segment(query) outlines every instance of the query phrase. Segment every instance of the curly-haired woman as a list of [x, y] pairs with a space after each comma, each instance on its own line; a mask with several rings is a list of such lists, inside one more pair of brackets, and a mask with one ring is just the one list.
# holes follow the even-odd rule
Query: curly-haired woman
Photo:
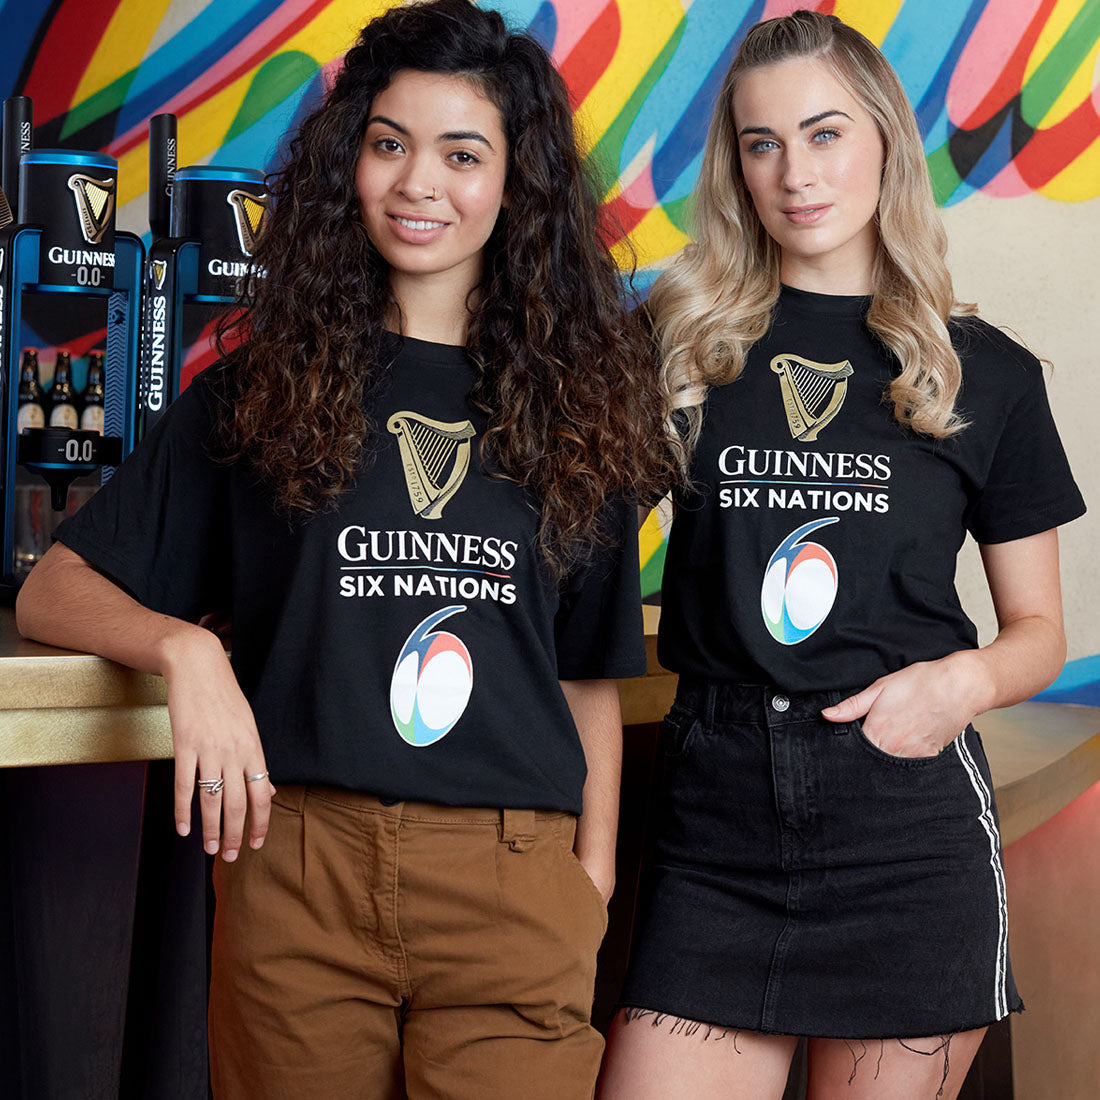
[[[165, 675], [175, 748], [177, 829], [186, 834], [196, 776], [206, 852], [218, 852], [210, 1027], [214, 1091], [228, 1097], [590, 1097], [603, 1044], [589, 1022], [595, 962], [613, 879], [620, 723], [614, 679], [642, 671], [634, 502], [659, 496], [671, 471], [648, 340], [624, 314], [617, 271], [596, 230], [597, 202], [581, 168], [566, 89], [540, 45], [462, 0], [395, 8], [366, 25], [321, 106], [305, 120], [273, 185], [274, 215], [253, 260], [259, 272], [250, 306], [235, 322], [240, 345], [190, 387], [107, 486], [68, 525], [24, 586], [17, 611], [23, 633]], [[192, 624], [216, 608], [232, 612], [232, 668], [214, 635]]]
[[[1051, 419], [1038, 360], [955, 301], [916, 120], [893, 69], [869, 41], [833, 17], [805, 11], [759, 24], [746, 37], [722, 87], [701, 170], [694, 243], [654, 288], [651, 301], [690, 473], [671, 531], [664, 581], [659, 657], [681, 680], [665, 726], [661, 809], [636, 924], [622, 1010], [613, 1025], [601, 1098], [781, 1097], [796, 1036], [809, 1036], [809, 1095], [815, 1099], [956, 1096], [987, 1025], [1021, 1007], [1008, 964], [1004, 882], [989, 772], [972, 718], [1030, 695], [1054, 679], [1064, 658], [1056, 527], [1084, 511]], [[995, 640], [981, 648], [954, 590], [956, 555], [968, 530], [979, 542], [999, 627]]]

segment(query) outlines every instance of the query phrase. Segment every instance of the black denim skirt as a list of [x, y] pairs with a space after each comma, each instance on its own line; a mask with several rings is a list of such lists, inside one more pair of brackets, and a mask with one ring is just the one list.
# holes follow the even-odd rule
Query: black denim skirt
[[682, 680], [672, 709], [662, 726], [659, 793], [643, 876], [622, 1005], [713, 1025], [781, 1034], [859, 1039], [945, 1035], [981, 1027], [1022, 1008], [1009, 965], [1005, 885], [991, 779], [979, 736], [970, 726], [935, 758], [899, 758], [886, 753], [867, 740], [858, 723], [834, 725], [819, 712], [852, 692], [788, 695], [771, 688]]

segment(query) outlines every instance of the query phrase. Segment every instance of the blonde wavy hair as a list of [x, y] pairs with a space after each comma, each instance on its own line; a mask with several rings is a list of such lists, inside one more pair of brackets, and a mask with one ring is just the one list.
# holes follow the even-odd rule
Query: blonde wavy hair
[[780, 249], [761, 224], [742, 176], [733, 109], [734, 92], [743, 75], [756, 68], [796, 58], [820, 58], [831, 65], [836, 76], [877, 123], [884, 145], [884, 164], [877, 216], [879, 242], [872, 273], [872, 301], [865, 323], [896, 357], [901, 369], [886, 393], [898, 423], [932, 437], [946, 437], [966, 426], [953, 408], [961, 383], [961, 365], [946, 328], [952, 315], [974, 315], [976, 307], [956, 302], [945, 260], [947, 241], [935, 204], [915, 116], [895, 71], [870, 41], [834, 16], [804, 10], [755, 25], [744, 40], [723, 82], [707, 140], [694, 199], [695, 238], [655, 283], [649, 299], [662, 354], [664, 382], [685, 464], [697, 440], [707, 386], [731, 382], [741, 373], [749, 348], [767, 332], [780, 288]]

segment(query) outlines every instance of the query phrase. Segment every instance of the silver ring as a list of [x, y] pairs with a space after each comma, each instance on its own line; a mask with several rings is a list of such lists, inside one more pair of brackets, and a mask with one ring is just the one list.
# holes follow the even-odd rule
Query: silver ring
[[253, 782], [262, 780], [268, 778], [269, 774], [269, 770], [262, 773], [245, 777], [247, 782]]
[[211, 795], [216, 795], [221, 791], [224, 785], [224, 777], [219, 777], [215, 779], [199, 779], [197, 782], [198, 787], [202, 789]]

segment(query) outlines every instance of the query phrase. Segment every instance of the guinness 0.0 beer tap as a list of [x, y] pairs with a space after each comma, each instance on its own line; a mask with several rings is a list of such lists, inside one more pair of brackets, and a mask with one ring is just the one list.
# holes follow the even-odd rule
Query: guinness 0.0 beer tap
[[113, 282], [117, 169], [117, 160], [103, 154], [51, 149], [32, 149], [21, 155], [18, 222], [43, 225], [39, 283], [57, 287], [71, 287], [78, 290], [110, 289]]
[[252, 271], [251, 257], [263, 228], [270, 202], [262, 172], [248, 169], [225, 168], [211, 165], [183, 167], [177, 170], [172, 185], [171, 214], [171, 236], [198, 238], [200, 249], [196, 300], [221, 301], [236, 296], [241, 280], [261, 273]]

